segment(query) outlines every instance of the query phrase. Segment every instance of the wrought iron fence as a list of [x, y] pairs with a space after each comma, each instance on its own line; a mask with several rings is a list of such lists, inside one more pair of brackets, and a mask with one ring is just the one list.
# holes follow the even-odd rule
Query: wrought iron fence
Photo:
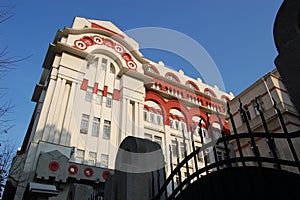
[[[270, 133], [267, 124], [264, 114], [260, 108], [258, 101], [256, 103], [256, 108], [259, 113], [263, 127], [265, 132], [252, 132], [248, 118], [246, 116], [246, 112], [240, 100], [240, 111], [247, 129], [247, 133], [237, 133], [236, 126], [228, 103], [227, 106], [227, 110], [230, 120], [233, 133], [232, 135], [225, 135], [223, 128], [221, 131], [221, 137], [213, 140], [205, 144], [201, 127], [198, 132], [202, 145], [199, 149], [195, 147], [193, 130], [191, 135], [192, 151], [188, 156], [187, 153], [186, 146], [184, 146], [184, 156], [183, 160], [179, 160], [178, 142], [176, 139], [176, 145], [177, 165], [174, 169], [173, 162], [173, 154], [171, 146], [169, 150], [170, 154], [170, 174], [161, 187], [159, 184], [152, 183], [152, 187], [157, 187], [158, 192], [152, 200], [157, 200], [174, 199], [178, 194], [195, 181], [199, 180], [202, 177], [215, 171], [223, 170], [224, 166], [228, 168], [252, 166], [263, 167], [271, 167], [265, 164], [272, 164], [271, 166], [279, 170], [283, 170], [284, 167], [291, 167], [296, 169], [295, 173], [300, 173], [300, 168], [299, 159], [292, 140], [300, 139], [300, 131], [289, 133], [288, 132], [281, 113], [277, 107], [274, 98], [273, 100], [278, 120], [282, 128], [283, 133]], [[278, 154], [275, 140], [277, 141], [281, 140], [287, 142], [292, 158], [290, 160], [281, 158]], [[197, 160], [200, 153], [204, 154], [209, 149], [211, 149], [214, 156], [214, 162], [209, 163], [206, 156], [203, 157], [204, 167], [199, 168]], [[265, 139], [271, 156], [262, 156], [256, 139]], [[248, 144], [252, 151], [252, 155], [245, 155], [242, 146], [241, 141], [246, 139], [250, 141]], [[226, 159], [218, 159], [217, 150], [218, 145], [223, 147], [225, 150]], [[229, 145], [234, 143], [236, 147], [236, 156], [231, 156], [229, 147]], [[184, 170], [186, 172], [185, 176], [181, 175]], [[221, 121], [219, 113], [217, 113], [220, 123]], [[199, 122], [199, 128], [202, 124], [201, 119]], [[189, 168], [193, 165], [193, 171]], [[183, 135], [183, 140], [185, 140], [184, 133]]]

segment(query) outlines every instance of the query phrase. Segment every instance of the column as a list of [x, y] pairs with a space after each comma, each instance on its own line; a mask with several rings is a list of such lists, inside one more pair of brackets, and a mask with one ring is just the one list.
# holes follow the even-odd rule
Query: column
[[49, 136], [47, 141], [49, 142], [53, 142], [54, 140], [54, 134], [58, 124], [57, 125], [59, 117], [62, 103], [63, 98], [65, 90], [66, 84], [66, 80], [64, 79], [62, 79], [62, 82], [61, 87], [59, 91], [59, 94], [57, 98], [56, 104], [54, 110], [55, 108], [54, 114], [51, 121], [49, 121], [50, 125], [50, 131]]
[[67, 143], [67, 138], [69, 138], [71, 133], [70, 134], [69, 126], [71, 121], [73, 109], [73, 105], [74, 101], [76, 86], [77, 84], [73, 82], [72, 84], [71, 82], [71, 89], [70, 94], [67, 105], [66, 112], [62, 128], [62, 131], [60, 140], [60, 144], [63, 145], [69, 145], [69, 143]]
[[49, 109], [46, 121], [45, 120], [44, 131], [42, 138], [43, 141], [47, 141], [49, 137], [50, 131], [50, 127], [53, 117], [54, 114], [57, 101], [57, 100], [61, 86], [62, 82], [62, 79], [58, 78], [56, 84], [55, 89], [54, 89], [51, 101], [49, 104]]
[[70, 87], [71, 87], [69, 83], [66, 83], [66, 84], [63, 97], [62, 103], [57, 124], [57, 127], [55, 128], [54, 137], [54, 143], [60, 143], [60, 141], [62, 130], [63, 123], [65, 119], [67, 104], [69, 98], [70, 92]]

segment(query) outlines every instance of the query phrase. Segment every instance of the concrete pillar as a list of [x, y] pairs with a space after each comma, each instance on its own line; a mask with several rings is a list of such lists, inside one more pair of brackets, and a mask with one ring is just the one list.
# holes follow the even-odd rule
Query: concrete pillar
[[49, 121], [50, 125], [50, 131], [48, 139], [48, 142], [53, 142], [54, 140], [54, 135], [56, 128], [57, 130], [58, 121], [60, 113], [62, 102], [65, 90], [66, 84], [66, 80], [64, 79], [62, 79], [61, 87], [59, 91], [59, 94], [56, 100], [56, 104], [54, 106], [54, 110], [55, 108], [54, 114], [51, 120]]
[[76, 88], [76, 83], [72, 82], [74, 83], [71, 83], [71, 88], [69, 97], [68, 102], [66, 107], [66, 111], [65, 118], [63, 123], [61, 135], [60, 140], [60, 144], [63, 145], [69, 145], [69, 143], [67, 143], [67, 138], [71, 137], [70, 136], [69, 126], [71, 121], [73, 108], [73, 104], [75, 96]]
[[49, 104], [49, 109], [46, 121], [45, 122], [44, 132], [43, 135], [42, 139], [43, 141], [47, 141], [49, 137], [50, 132], [50, 128], [55, 111], [56, 103], [57, 103], [57, 99], [59, 95], [59, 93], [62, 83], [62, 79], [58, 78], [56, 83], [54, 92], [50, 103]]
[[66, 84], [63, 97], [62, 103], [59, 116], [58, 117], [57, 127], [56, 128], [54, 134], [54, 143], [60, 143], [60, 139], [61, 137], [63, 124], [65, 117], [66, 113], [67, 103], [69, 99], [70, 91], [70, 85], [71, 84], [67, 83]]

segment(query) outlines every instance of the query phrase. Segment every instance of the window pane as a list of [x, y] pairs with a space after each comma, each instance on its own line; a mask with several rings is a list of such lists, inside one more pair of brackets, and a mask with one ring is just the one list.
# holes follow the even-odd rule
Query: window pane
[[148, 112], [146, 108], [144, 108], [144, 120], [146, 121], [148, 118]]
[[91, 165], [95, 165], [96, 163], [97, 156], [96, 152], [89, 152], [89, 164]]
[[177, 148], [176, 141], [174, 140], [172, 140], [172, 152], [173, 156], [177, 157]]
[[161, 147], [162, 145], [162, 137], [158, 136], [154, 136], [154, 142], [157, 142]]
[[161, 124], [161, 116], [158, 112], [157, 117], [157, 124]]
[[150, 111], [150, 120], [153, 124], [154, 122], [154, 112], [152, 111]]
[[86, 101], [91, 102], [92, 100], [92, 92], [90, 91], [86, 91], [85, 101], [86, 99]]
[[103, 58], [102, 57], [102, 61], [101, 65], [102, 69], [104, 69], [105, 70], [107, 66], [107, 59]]
[[152, 135], [147, 133], [145, 133], [144, 136], [145, 138], [151, 140], [152, 142]]
[[111, 122], [107, 120], [104, 121], [103, 134], [103, 138], [106, 139], [110, 139], [110, 134], [111, 126]]
[[98, 94], [97, 94], [96, 98], [96, 102], [95, 100], [96, 104], [101, 105], [102, 101], [102, 96]]
[[108, 166], [108, 162], [109, 156], [105, 154], [101, 154], [101, 158], [100, 167], [107, 168]]
[[110, 73], [115, 74], [115, 68], [113, 64], [111, 62], [110, 67]]
[[84, 150], [77, 149], [76, 154], [76, 162], [83, 163], [84, 159]]
[[99, 136], [100, 122], [100, 118], [94, 117], [93, 125], [92, 130], [92, 136], [94, 136], [98, 137]]
[[90, 115], [82, 114], [82, 117], [80, 131], [82, 133], [87, 134], [88, 130], [89, 116]]
[[106, 107], [109, 107], [110, 108], [112, 104], [112, 95], [110, 94], [108, 94], [106, 98]]

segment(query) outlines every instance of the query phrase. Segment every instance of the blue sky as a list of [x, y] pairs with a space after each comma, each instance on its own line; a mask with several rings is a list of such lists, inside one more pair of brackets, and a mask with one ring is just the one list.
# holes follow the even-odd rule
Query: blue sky
[[[0, 80], [1, 87], [9, 88], [5, 91], [7, 100], [11, 100], [14, 107], [10, 117], [15, 125], [7, 134], [1, 135], [1, 139], [8, 138], [20, 146], [26, 132], [35, 104], [31, 102], [31, 98], [35, 84], [39, 82], [42, 71], [42, 64], [49, 45], [53, 40], [57, 30], [65, 27], [70, 27], [75, 16], [111, 21], [123, 31], [143, 27], [160, 27], [175, 30], [184, 34], [197, 41], [208, 53], [216, 64], [220, 72], [227, 92], [232, 92], [235, 96], [249, 86], [262, 76], [275, 68], [274, 61], [277, 54], [273, 38], [273, 25], [276, 14], [283, 0], [199, 0], [181, 1], [155, 0], [149, 1], [137, 0], [99, 1], [85, 0], [61, 1], [55, 0], [47, 1], [27, 0], [2, 0], [0, 5], [15, 5], [14, 12], [15, 16], [8, 21], [0, 25], [0, 46], [9, 48], [9, 55], [23, 57], [29, 56], [31, 57], [19, 63], [4, 79]], [[167, 65], [173, 68], [183, 68], [187, 75], [193, 76], [192, 66], [185, 60], [169, 52], [153, 50], [143, 50], [144, 56], [154, 61], [162, 60]]]

